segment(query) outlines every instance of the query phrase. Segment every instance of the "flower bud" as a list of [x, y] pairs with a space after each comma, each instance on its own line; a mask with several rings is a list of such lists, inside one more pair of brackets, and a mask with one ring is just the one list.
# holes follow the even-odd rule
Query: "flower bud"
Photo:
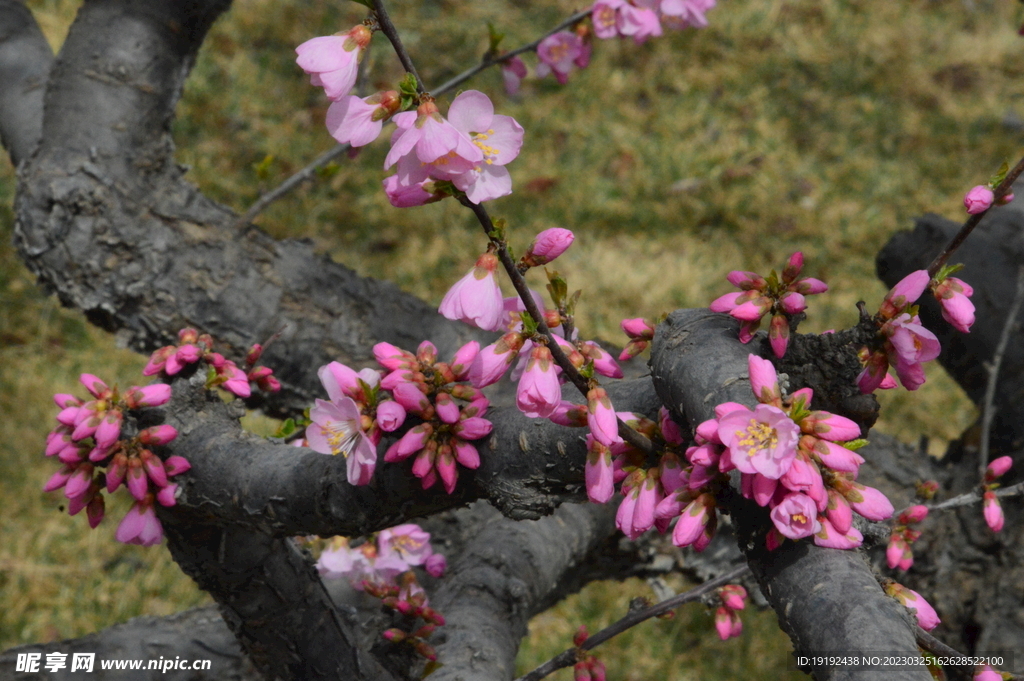
[[570, 230], [562, 228], [550, 228], [539, 233], [522, 259], [523, 264], [531, 267], [545, 264], [555, 259], [567, 250], [574, 240], [574, 235]]

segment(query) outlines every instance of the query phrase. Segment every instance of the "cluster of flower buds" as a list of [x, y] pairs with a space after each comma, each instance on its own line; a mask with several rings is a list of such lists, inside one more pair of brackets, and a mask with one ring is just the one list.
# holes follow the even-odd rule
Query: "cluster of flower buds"
[[353, 548], [345, 537], [334, 537], [322, 552], [317, 563], [318, 570], [326, 579], [346, 578], [353, 588], [362, 590], [369, 587], [398, 586], [397, 577], [415, 567], [422, 567], [432, 576], [436, 578], [443, 576], [447, 565], [444, 555], [434, 552], [430, 543], [430, 534], [417, 525], [408, 523], [384, 530], [372, 536], [365, 543]]
[[887, 563], [890, 569], [898, 568], [904, 571], [908, 570], [913, 564], [913, 552], [911, 546], [921, 535], [920, 531], [909, 527], [923, 521], [928, 516], [928, 508], [923, 505], [914, 505], [900, 513], [897, 522], [892, 529], [886, 553]]
[[[426, 641], [434, 632], [438, 626], [444, 626], [445, 620], [441, 614], [427, 605], [427, 596], [412, 572], [407, 572], [399, 578], [400, 585], [366, 586], [366, 592], [381, 599], [384, 606], [398, 612], [406, 618], [407, 625], [405, 629], [397, 627], [391, 628], [382, 632], [383, 638], [394, 643], [401, 643], [411, 646], [416, 653], [430, 662], [437, 662], [437, 651]], [[423, 624], [418, 624], [417, 619], [423, 620]]]
[[887, 372], [890, 365], [894, 368], [903, 386], [909, 390], [917, 390], [925, 381], [923, 363], [936, 358], [942, 350], [938, 338], [921, 324], [916, 303], [925, 290], [930, 288], [941, 306], [943, 318], [961, 332], [967, 333], [975, 320], [975, 307], [969, 298], [973, 293], [973, 288], [965, 282], [949, 275], [960, 266], [944, 268], [933, 279], [926, 270], [913, 271], [897, 283], [884, 299], [875, 318], [879, 326], [879, 347], [861, 349], [859, 356], [865, 368], [856, 381], [862, 393], [869, 393], [879, 388], [896, 387]]
[[619, 37], [631, 37], [638, 45], [648, 38], [662, 35], [664, 26], [675, 29], [690, 27], [701, 28], [707, 26], [705, 13], [715, 6], [717, 0], [596, 0], [592, 12], [592, 20], [596, 37], [603, 39]]
[[390, 463], [413, 457], [412, 473], [422, 480], [423, 489], [431, 488], [440, 478], [448, 494], [453, 493], [458, 477], [458, 464], [474, 470], [480, 466], [479, 452], [471, 442], [486, 437], [492, 430], [492, 423], [484, 418], [490, 401], [477, 389], [464, 383], [479, 352], [479, 344], [473, 341], [460, 348], [449, 363], [438, 361], [436, 347], [428, 341], [423, 341], [415, 355], [388, 343], [380, 343], [374, 346], [375, 357], [388, 371], [380, 386], [392, 392], [395, 400], [405, 411], [418, 417], [422, 422], [410, 429], [386, 451], [384, 459]]
[[210, 334], [201, 334], [193, 328], [186, 328], [179, 331], [179, 344], [162, 347], [153, 353], [142, 373], [147, 376], [162, 374], [173, 377], [187, 366], [203, 360], [209, 366], [207, 387], [220, 386], [239, 397], [246, 398], [250, 397], [252, 390], [250, 383], [267, 392], [278, 392], [281, 387], [271, 368], [264, 366], [256, 367], [264, 348], [259, 344], [254, 344], [246, 356], [246, 371], [242, 369], [219, 353], [213, 351], [214, 342]]
[[748, 594], [744, 586], [729, 584], [718, 590], [718, 594], [721, 604], [717, 609], [715, 615], [715, 626], [720, 639], [724, 641], [732, 637], [738, 637], [742, 632], [742, 622], [737, 612], [745, 608], [745, 603]]
[[96, 528], [105, 515], [105, 504], [102, 489], [112, 494], [123, 482], [136, 501], [120, 524], [115, 534], [118, 541], [149, 546], [162, 540], [162, 527], [155, 515], [154, 503], [173, 507], [177, 488], [170, 478], [188, 470], [191, 465], [181, 456], [172, 456], [163, 462], [150, 448], [166, 445], [178, 435], [171, 425], [154, 426], [139, 431], [134, 437], [122, 438], [122, 427], [126, 412], [165, 404], [171, 398], [171, 386], [163, 384], [129, 388], [123, 395], [94, 375], [82, 374], [80, 381], [94, 398], [85, 402], [70, 394], [57, 394], [54, 399], [61, 412], [57, 415], [58, 427], [47, 436], [46, 456], [57, 456], [64, 466], [47, 481], [43, 489], [48, 492], [63, 489], [68, 501], [70, 516], [86, 510], [90, 528]]
[[941, 621], [933, 607], [917, 592], [891, 580], [886, 580], [883, 584], [883, 589], [887, 595], [895, 599], [914, 613], [921, 628], [929, 631], [937, 627]]
[[744, 343], [750, 342], [766, 315], [770, 315], [769, 342], [776, 357], [784, 357], [790, 336], [790, 318], [806, 310], [805, 296], [824, 292], [829, 289], [824, 282], [813, 278], [798, 278], [803, 266], [802, 252], [796, 252], [789, 259], [780, 278], [773, 269], [766, 278], [754, 272], [732, 271], [727, 277], [730, 283], [742, 290], [738, 293], [732, 293], [719, 297], [710, 304], [709, 309], [714, 312], [726, 312], [741, 322], [739, 340]]
[[573, 636], [573, 644], [577, 647], [576, 656], [577, 661], [574, 666], [574, 681], [606, 681], [606, 667], [591, 651], [580, 648], [590, 636], [585, 625], [581, 625]]
[[[860, 428], [848, 418], [810, 408], [813, 392], [808, 388], [800, 389], [787, 397], [782, 395], [774, 367], [769, 361], [753, 355], [749, 356], [749, 374], [754, 394], [759, 403], [753, 410], [735, 402], [716, 406], [716, 417], [698, 425], [695, 434], [696, 444], [684, 452], [689, 465], [680, 467], [678, 458], [663, 457], [659, 479], [664, 498], [657, 502], [654, 514], [657, 519], [680, 517], [673, 532], [673, 542], [679, 546], [693, 545], [698, 551], [707, 546], [716, 528], [715, 485], [728, 483], [723, 474], [735, 469], [740, 470], [742, 495], [769, 509], [773, 526], [765, 540], [770, 551], [787, 539], [811, 537], [818, 546], [847, 549], [859, 546], [864, 538], [852, 525], [853, 511], [874, 522], [890, 518], [894, 507], [880, 491], [856, 482], [857, 471], [863, 460], [854, 450], [865, 443], [859, 439]], [[662, 431], [670, 445], [682, 440], [680, 436], [662, 424]]]
[[1004, 456], [996, 459], [989, 463], [984, 476], [983, 486], [983, 510], [986, 523], [993, 531], [998, 532], [1004, 527], [1004, 514], [998, 498], [993, 491], [1000, 486], [996, 480], [1007, 472], [1012, 467], [1012, 457]]
[[653, 339], [656, 325], [653, 321], [643, 318], [623, 319], [620, 326], [630, 339], [618, 358], [622, 362], [641, 354], [650, 344]]

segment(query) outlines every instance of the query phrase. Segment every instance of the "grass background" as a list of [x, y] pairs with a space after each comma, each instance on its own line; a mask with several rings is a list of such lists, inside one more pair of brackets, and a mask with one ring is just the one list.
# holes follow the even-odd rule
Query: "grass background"
[[[492, 215], [508, 218], [513, 241], [521, 250], [538, 230], [554, 226], [571, 227], [579, 238], [557, 266], [584, 295], [578, 317], [585, 334], [622, 341], [617, 320], [705, 304], [730, 289], [723, 276], [733, 268], [768, 271], [797, 249], [805, 252], [807, 274], [828, 280], [832, 291], [812, 299], [805, 331], [837, 328], [854, 322], [856, 300], [876, 304], [885, 290], [874, 278], [873, 256], [890, 235], [927, 210], [959, 220], [963, 193], [1019, 154], [1024, 140], [1024, 40], [1016, 32], [1023, 18], [1019, 3], [978, 0], [727, 0], [709, 14], [709, 28], [668, 34], [641, 46], [619, 41], [597, 42], [590, 68], [573, 74], [567, 87], [530, 78], [514, 99], [502, 93], [500, 73], [488, 71], [467, 85], [491, 94], [498, 112], [514, 116], [527, 130], [522, 155], [510, 165], [516, 192], [489, 205]], [[90, 533], [84, 520], [61, 513], [62, 497], [38, 491], [54, 467], [41, 452], [53, 416], [52, 393], [78, 391], [76, 376], [86, 370], [125, 386], [139, 381], [144, 358], [115, 349], [113, 340], [39, 290], [12, 250], [14, 173], [5, 154], [0, 157], [0, 418], [5, 425], [0, 450], [0, 647], [78, 636], [140, 614], [166, 614], [207, 601], [160, 548], [142, 549], [113, 542], [113, 521]], [[179, 161], [191, 166], [190, 179], [215, 198], [240, 210], [334, 143], [322, 126], [327, 102], [294, 65], [294, 46], [311, 37], [346, 29], [363, 18], [357, 4], [238, 0], [211, 32], [185, 90], [175, 127]], [[380, 140], [352, 158], [344, 158], [260, 217], [259, 224], [275, 236], [313, 237], [321, 250], [365, 275], [388, 278], [433, 302], [470, 266], [483, 244], [471, 215], [451, 200], [405, 211], [391, 208], [379, 188], [387, 145]], [[744, 613], [745, 636], [719, 643], [704, 608], [691, 605], [672, 622], [648, 622], [603, 648], [611, 680], [785, 678], [789, 646], [770, 613]], [[427, 0], [395, 4], [393, 16], [429, 86], [471, 65], [486, 47], [486, 21], [507, 33], [505, 47], [517, 46], [579, 7], [563, 0], [497, 1]], [[937, 366], [922, 390], [886, 396], [880, 429], [913, 440], [927, 433], [936, 453], [976, 417], [971, 405]], [[624, 613], [631, 597], [649, 594], [644, 583], [596, 584], [535, 620], [519, 660], [524, 671], [566, 647], [580, 622], [594, 631]], [[53, 48], [58, 49], [80, 4], [72, 0], [28, 0]], [[380, 35], [366, 59], [369, 88], [393, 86], [401, 70]], [[115, 520], [127, 507], [119, 497], [108, 510]], [[551, 678], [568, 681], [568, 669]]]

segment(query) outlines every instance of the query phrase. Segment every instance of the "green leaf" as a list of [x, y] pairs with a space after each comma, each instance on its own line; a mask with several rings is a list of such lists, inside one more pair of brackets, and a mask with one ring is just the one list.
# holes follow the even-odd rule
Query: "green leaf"
[[593, 361], [588, 359], [585, 365], [581, 368], [579, 370], [580, 375], [588, 380], [593, 378], [595, 373]]
[[270, 175], [270, 168], [276, 158], [271, 154], [267, 154], [263, 160], [253, 166], [258, 179], [262, 181], [269, 179]]
[[547, 289], [556, 308], [561, 309], [565, 306], [568, 293], [567, 286], [567, 281], [556, 271], [550, 271], [545, 268], [545, 271], [549, 280], [547, 285]]
[[410, 73], [406, 73], [405, 75], [399, 83], [399, 89], [401, 94], [405, 95], [418, 96], [417, 82], [415, 76]]
[[989, 186], [994, 189], [997, 186], [1005, 179], [1009, 169], [1008, 163], [1004, 161], [997, 172], [989, 182]]
[[582, 294], [582, 290], [576, 290], [572, 295], [567, 302], [566, 307], [566, 312], [570, 317], [574, 315], [577, 305]]
[[499, 46], [505, 35], [505, 33], [498, 32], [492, 22], [488, 21], [487, 23], [489, 35], [489, 47], [488, 52], [492, 54], [496, 54]]
[[280, 439], [286, 438], [296, 432], [298, 428], [293, 418], [287, 418], [281, 425], [272, 437]]
[[524, 311], [521, 314], [524, 330], [524, 336], [536, 335], [538, 328], [538, 324], [529, 313]]
[[866, 439], [861, 438], [842, 443], [838, 443], [842, 446], [852, 451], [856, 451], [865, 446], [870, 442]]
[[936, 275], [935, 279], [940, 282], [944, 281], [949, 276], [959, 271], [965, 267], [962, 263], [958, 263], [951, 265], [947, 264], [942, 267]]
[[340, 170], [340, 165], [334, 162], [332, 162], [324, 166], [315, 170], [317, 176], [321, 179], [329, 179], [337, 175]]
[[421, 678], [425, 678], [445, 665], [435, 660], [433, 661], [428, 661], [424, 668], [424, 672]]

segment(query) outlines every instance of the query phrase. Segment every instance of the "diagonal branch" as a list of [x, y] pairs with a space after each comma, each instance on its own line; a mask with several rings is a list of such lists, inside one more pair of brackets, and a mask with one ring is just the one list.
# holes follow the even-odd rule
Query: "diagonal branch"
[[7, 150], [15, 167], [30, 155], [41, 137], [44, 86], [54, 59], [53, 54], [30, 10], [20, 0], [0, 0], [0, 142]]

